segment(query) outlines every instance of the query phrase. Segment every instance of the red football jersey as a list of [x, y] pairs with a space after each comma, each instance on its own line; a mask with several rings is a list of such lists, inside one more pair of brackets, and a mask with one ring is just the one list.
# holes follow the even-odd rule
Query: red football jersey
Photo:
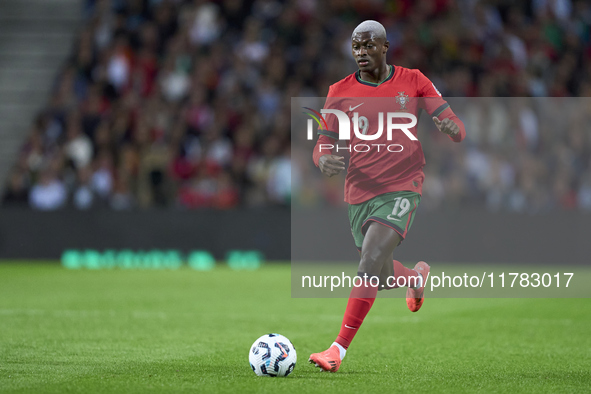
[[[398, 191], [410, 191], [422, 193], [425, 159], [421, 145], [417, 138], [417, 126], [392, 128], [389, 124], [399, 126], [413, 121], [399, 113], [412, 114], [417, 118], [421, 109], [440, 119], [451, 118], [460, 128], [460, 133], [451, 139], [459, 143], [465, 136], [464, 125], [455, 115], [430, 80], [418, 70], [391, 65], [389, 76], [379, 84], [362, 81], [359, 71], [330, 86], [324, 109], [337, 109], [345, 113], [350, 120], [350, 138], [347, 142], [347, 149], [350, 153], [349, 165], [346, 177], [344, 199], [350, 204], [359, 204], [381, 194]], [[339, 131], [339, 123], [336, 114], [324, 113], [327, 127], [317, 130], [320, 135], [314, 150], [314, 161], [317, 166], [320, 157], [325, 154], [339, 154], [345, 147], [336, 148]], [[360, 133], [366, 136], [362, 140]]]

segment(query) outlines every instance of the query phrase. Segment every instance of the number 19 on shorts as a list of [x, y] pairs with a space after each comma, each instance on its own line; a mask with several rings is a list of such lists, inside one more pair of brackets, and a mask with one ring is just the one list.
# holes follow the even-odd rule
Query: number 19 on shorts
[[411, 205], [410, 201], [406, 198], [400, 197], [394, 198], [395, 204], [391, 214], [386, 217], [390, 220], [399, 221], [410, 209]]

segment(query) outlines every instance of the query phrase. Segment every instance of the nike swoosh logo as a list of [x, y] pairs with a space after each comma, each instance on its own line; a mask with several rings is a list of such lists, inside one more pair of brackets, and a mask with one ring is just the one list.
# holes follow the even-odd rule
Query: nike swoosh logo
[[364, 104], [365, 103], [362, 103], [354, 107], [351, 107], [350, 105], [349, 110], [350, 111], [352, 111], [360, 106]]
[[391, 216], [393, 215], [389, 215], [388, 214], [387, 219], [399, 222], [400, 220], [401, 222], [401, 219], [397, 219], [393, 217]]
[[349, 329], [356, 329], [358, 328], [350, 326], [346, 324], [345, 323], [345, 327]]

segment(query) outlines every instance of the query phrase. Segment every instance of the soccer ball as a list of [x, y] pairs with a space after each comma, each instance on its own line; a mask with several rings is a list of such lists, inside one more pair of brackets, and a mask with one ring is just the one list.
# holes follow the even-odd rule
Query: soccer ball
[[285, 377], [290, 374], [295, 367], [297, 359], [296, 350], [290, 341], [284, 336], [274, 333], [270, 333], [262, 336], [255, 341], [251, 347], [249, 354], [249, 359], [250, 365], [257, 376]]

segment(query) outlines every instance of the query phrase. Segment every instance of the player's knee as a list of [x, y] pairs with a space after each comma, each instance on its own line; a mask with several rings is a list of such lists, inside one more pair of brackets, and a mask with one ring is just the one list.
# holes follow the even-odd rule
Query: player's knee
[[374, 275], [379, 275], [381, 271], [383, 263], [383, 259], [379, 253], [368, 251], [370, 252], [363, 251], [361, 254], [361, 258], [358, 271], [363, 272]]

